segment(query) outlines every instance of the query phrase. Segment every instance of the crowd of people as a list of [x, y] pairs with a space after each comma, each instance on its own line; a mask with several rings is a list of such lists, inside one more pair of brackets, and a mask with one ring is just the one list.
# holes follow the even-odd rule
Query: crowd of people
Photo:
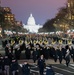
[[[15, 75], [15, 73], [18, 73], [18, 63], [17, 61], [21, 59], [20, 57], [22, 53], [22, 51], [24, 51], [25, 59], [33, 59], [34, 63], [37, 61], [39, 62], [37, 64], [39, 68], [40, 75], [44, 75], [43, 74], [45, 63], [45, 59], [48, 60], [50, 58], [55, 60], [53, 61], [57, 62], [57, 59], [59, 59], [59, 63], [61, 64], [63, 59], [66, 60], [66, 65], [68, 66], [70, 62], [71, 57], [72, 58], [74, 63], [74, 48], [72, 40], [71, 42], [70, 40], [68, 45], [68, 43], [66, 44], [62, 44], [68, 41], [62, 40], [61, 40], [53, 38], [54, 39], [47, 37], [49, 36], [35, 36], [31, 35], [33, 36], [16, 37], [12, 37], [7, 40], [3, 40], [2, 43], [2, 45], [5, 50], [5, 54], [4, 58], [1, 54], [0, 59], [0, 73], [2, 73], [4, 71], [5, 74], [9, 75], [9, 68], [10, 68], [12, 75]], [[28, 71], [27, 69], [28, 73], [29, 73], [29, 69], [28, 67], [29, 65], [27, 63], [26, 61], [25, 64], [24, 64], [22, 68], [23, 74], [24, 75], [30, 75], [28, 74], [23, 73], [26, 71], [24, 68], [25, 67], [27, 67]], [[26, 64], [28, 65], [26, 66], [24, 66]], [[46, 75], [48, 75], [47, 73]]]

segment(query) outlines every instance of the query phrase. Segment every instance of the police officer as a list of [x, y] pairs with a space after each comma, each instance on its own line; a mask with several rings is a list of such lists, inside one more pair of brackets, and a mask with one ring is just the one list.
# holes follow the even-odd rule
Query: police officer
[[25, 61], [22, 67], [22, 69], [23, 75], [30, 75], [30, 67], [27, 61]]
[[44, 70], [45, 66], [45, 60], [42, 54], [38, 60], [38, 64], [37, 62], [39, 69], [39, 71], [40, 75], [43, 75]]

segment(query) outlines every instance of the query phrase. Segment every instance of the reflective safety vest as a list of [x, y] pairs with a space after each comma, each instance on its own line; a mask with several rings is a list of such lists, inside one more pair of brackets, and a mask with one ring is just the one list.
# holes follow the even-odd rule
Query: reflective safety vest
[[72, 41], [70, 40], [69, 39], [67, 43], [69, 44], [72, 44]]
[[48, 41], [45, 41], [45, 44], [48, 44]]
[[19, 44], [23, 44], [23, 40], [19, 40]]
[[52, 44], [55, 44], [56, 42], [57, 41], [52, 41]]
[[64, 42], [61, 40], [59, 40], [59, 44], [62, 44]]
[[11, 46], [16, 42], [13, 40], [11, 40]]

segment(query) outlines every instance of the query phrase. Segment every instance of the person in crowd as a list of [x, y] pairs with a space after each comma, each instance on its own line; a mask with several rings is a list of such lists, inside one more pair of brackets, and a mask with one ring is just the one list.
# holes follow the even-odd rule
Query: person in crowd
[[43, 54], [45, 59], [48, 59], [48, 50], [45, 44], [43, 47]]
[[11, 42], [11, 46], [10, 44], [11, 52], [12, 54], [14, 50], [13, 47], [14, 49], [14, 43], [16, 42], [12, 41]]
[[25, 61], [22, 67], [22, 69], [23, 75], [30, 75], [30, 66], [27, 61]]
[[31, 55], [31, 48], [29, 44], [28, 47], [27, 47], [25, 52], [26, 58], [26, 59], [30, 59]]
[[74, 63], [74, 48], [72, 48], [72, 57]]
[[17, 60], [13, 59], [12, 60], [10, 67], [10, 68], [12, 75], [18, 75], [19, 69], [18, 68], [19, 66]]
[[32, 54], [32, 55], [34, 63], [36, 62], [38, 54], [35, 46]]
[[56, 49], [57, 53], [57, 58], [59, 59], [60, 65], [62, 61], [62, 59], [63, 55], [62, 57], [62, 51], [60, 47], [59, 47]]
[[0, 58], [0, 74], [2, 75], [4, 72], [4, 59], [2, 55]]
[[5, 75], [9, 75], [10, 64], [10, 60], [7, 55], [6, 57], [5, 55], [4, 60], [4, 65]]
[[50, 51], [49, 46], [47, 46], [46, 49], [46, 59], [50, 59], [49, 58], [50, 55], [48, 54], [50, 54], [49, 49]]
[[37, 60], [40, 56], [40, 54], [41, 54], [39, 45], [37, 45], [37, 55], [38, 53]]
[[61, 48], [63, 59], [65, 59], [66, 52], [66, 48], [64, 47]]
[[26, 45], [24, 41], [24, 39], [22, 44], [20, 44], [20, 50], [22, 51], [26, 49]]
[[54, 61], [57, 62], [57, 51], [54, 47], [53, 50], [54, 48], [53, 55]]
[[15, 56], [17, 60], [19, 60], [21, 55], [21, 50], [19, 46], [16, 51], [16, 52]]
[[53, 58], [53, 54], [54, 48], [51, 46], [49, 46], [49, 57], [52, 58]]
[[45, 60], [42, 54], [38, 60], [38, 64], [37, 62], [39, 69], [39, 71], [40, 75], [43, 75], [44, 70], [45, 66]]
[[69, 46], [70, 53], [71, 57], [73, 60], [74, 63], [74, 50], [73, 46]]
[[69, 46], [67, 44], [66, 49], [66, 53], [65, 57], [67, 68], [69, 66], [70, 60], [70, 55]]
[[54, 70], [53, 70], [51, 65], [47, 67], [46, 70], [46, 75], [55, 75], [55, 74]]
[[7, 44], [5, 47], [5, 55], [7, 55], [8, 57], [9, 51], [9, 46]]
[[17, 42], [14, 47], [14, 52], [15, 50], [14, 54], [16, 59], [18, 60], [19, 50], [19, 44]]
[[12, 58], [15, 58], [14, 54], [11, 52], [11, 49], [9, 49], [8, 57], [10, 61], [10, 64], [12, 62]]

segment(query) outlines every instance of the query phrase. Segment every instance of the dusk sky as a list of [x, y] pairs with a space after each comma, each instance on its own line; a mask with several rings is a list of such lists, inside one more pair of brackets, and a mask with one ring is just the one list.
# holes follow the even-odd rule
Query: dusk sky
[[65, 6], [65, 5], [67, 1], [68, 0], [1, 0], [1, 6], [4, 7], [10, 7], [12, 11], [13, 15], [14, 13], [15, 15], [16, 20], [21, 21], [26, 24], [28, 18], [30, 14], [31, 13], [32, 13], [36, 21], [36, 24], [43, 24], [49, 19], [54, 18], [59, 9], [60, 8], [64, 6]]

